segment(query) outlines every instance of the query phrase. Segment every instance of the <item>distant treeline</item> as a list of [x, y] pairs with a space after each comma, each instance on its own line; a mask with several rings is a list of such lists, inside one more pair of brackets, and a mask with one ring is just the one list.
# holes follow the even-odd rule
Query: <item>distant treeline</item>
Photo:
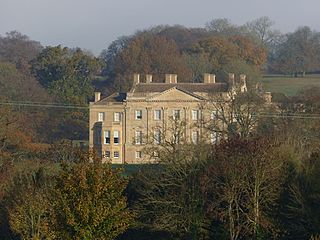
[[[273, 22], [267, 17], [262, 17], [240, 26], [232, 23], [226, 19], [215, 19], [207, 23], [205, 27], [189, 28], [182, 26], [159, 26], [137, 31], [134, 35], [120, 37], [114, 41], [96, 57], [89, 52], [78, 48], [68, 48], [60, 45], [43, 47], [39, 42], [32, 40], [27, 36], [15, 31], [10, 32], [0, 38], [0, 98], [6, 101], [28, 101], [45, 103], [50, 102], [67, 105], [86, 105], [92, 98], [94, 90], [98, 90], [107, 95], [115, 91], [127, 91], [132, 86], [132, 73], [153, 74], [153, 81], [163, 81], [165, 73], [178, 73], [178, 81], [191, 82], [201, 82], [203, 73], [216, 73], [218, 81], [225, 81], [228, 72], [239, 74], [244, 72], [247, 76], [248, 84], [252, 86], [259, 80], [261, 73], [265, 72], [298, 75], [303, 75], [307, 72], [316, 72], [320, 70], [320, 34], [307, 27], [301, 27], [292, 33], [282, 33], [273, 28]], [[45, 109], [45, 111], [21, 107], [19, 113], [19, 120], [28, 136], [37, 141], [52, 142], [63, 138], [78, 139], [87, 139], [87, 127], [88, 117], [86, 111], [80, 110]]]

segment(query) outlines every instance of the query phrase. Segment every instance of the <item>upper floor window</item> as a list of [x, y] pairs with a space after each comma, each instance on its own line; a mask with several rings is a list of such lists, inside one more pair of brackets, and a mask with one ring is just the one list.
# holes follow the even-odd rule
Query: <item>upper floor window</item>
[[106, 131], [104, 131], [104, 144], [110, 144], [110, 131], [108, 130]]
[[175, 144], [179, 144], [180, 142], [180, 138], [181, 134], [180, 131], [176, 131], [173, 135], [173, 141]]
[[135, 144], [140, 145], [142, 142], [142, 131], [138, 130], [139, 131], [135, 131]]
[[119, 144], [120, 140], [119, 135], [119, 131], [114, 131], [114, 144]]
[[119, 122], [121, 119], [121, 113], [119, 112], [115, 112], [114, 115], [114, 120], [115, 122]]
[[215, 120], [217, 118], [217, 114], [218, 112], [219, 111], [215, 110], [211, 112], [211, 120]]
[[135, 113], [135, 119], [137, 120], [141, 120], [142, 118], [142, 110], [136, 110]]
[[154, 120], [161, 120], [161, 110], [154, 110]]
[[199, 120], [199, 110], [192, 110], [192, 120]]
[[104, 112], [99, 112], [98, 115], [98, 120], [99, 122], [103, 122], [104, 120]]
[[173, 110], [173, 119], [175, 120], [179, 120], [180, 118], [180, 110]]

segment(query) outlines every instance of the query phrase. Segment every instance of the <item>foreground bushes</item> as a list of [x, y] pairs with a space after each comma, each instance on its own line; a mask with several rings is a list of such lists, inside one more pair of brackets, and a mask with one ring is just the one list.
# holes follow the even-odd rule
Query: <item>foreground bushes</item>
[[113, 239], [118, 235], [126, 230], [133, 219], [133, 215], [127, 208], [126, 198], [123, 193], [128, 181], [122, 177], [120, 171], [112, 169], [110, 164], [103, 164], [97, 160], [89, 161], [92, 157], [86, 155], [77, 162], [61, 163], [61, 168], [54, 176], [50, 176], [41, 168], [36, 169], [32, 172], [18, 172], [7, 189], [2, 204], [3, 213], [2, 220], [4, 226], [6, 218], [9, 226], [9, 231], [5, 234], [3, 231], [1, 239], [34, 239], [32, 240], [44, 239]]

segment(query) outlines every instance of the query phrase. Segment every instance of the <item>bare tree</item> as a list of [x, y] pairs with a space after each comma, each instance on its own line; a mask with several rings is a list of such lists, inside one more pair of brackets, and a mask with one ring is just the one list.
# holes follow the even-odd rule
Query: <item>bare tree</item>
[[257, 126], [260, 119], [258, 114], [265, 111], [269, 107], [262, 95], [254, 91], [245, 91], [230, 89], [228, 92], [219, 94], [214, 94], [203, 108], [208, 112], [207, 115], [211, 115], [210, 119], [204, 119], [204, 124], [208, 131], [216, 135], [217, 138], [226, 138], [237, 135], [245, 138], [250, 136], [250, 134], [254, 132], [255, 127]]

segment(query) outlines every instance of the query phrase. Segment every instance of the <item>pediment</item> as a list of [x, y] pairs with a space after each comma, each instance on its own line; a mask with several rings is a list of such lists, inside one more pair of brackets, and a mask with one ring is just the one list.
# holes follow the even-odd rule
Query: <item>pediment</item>
[[148, 101], [199, 101], [204, 100], [203, 98], [199, 96], [189, 92], [183, 90], [176, 87], [174, 87], [160, 93], [158, 93], [146, 99]]

